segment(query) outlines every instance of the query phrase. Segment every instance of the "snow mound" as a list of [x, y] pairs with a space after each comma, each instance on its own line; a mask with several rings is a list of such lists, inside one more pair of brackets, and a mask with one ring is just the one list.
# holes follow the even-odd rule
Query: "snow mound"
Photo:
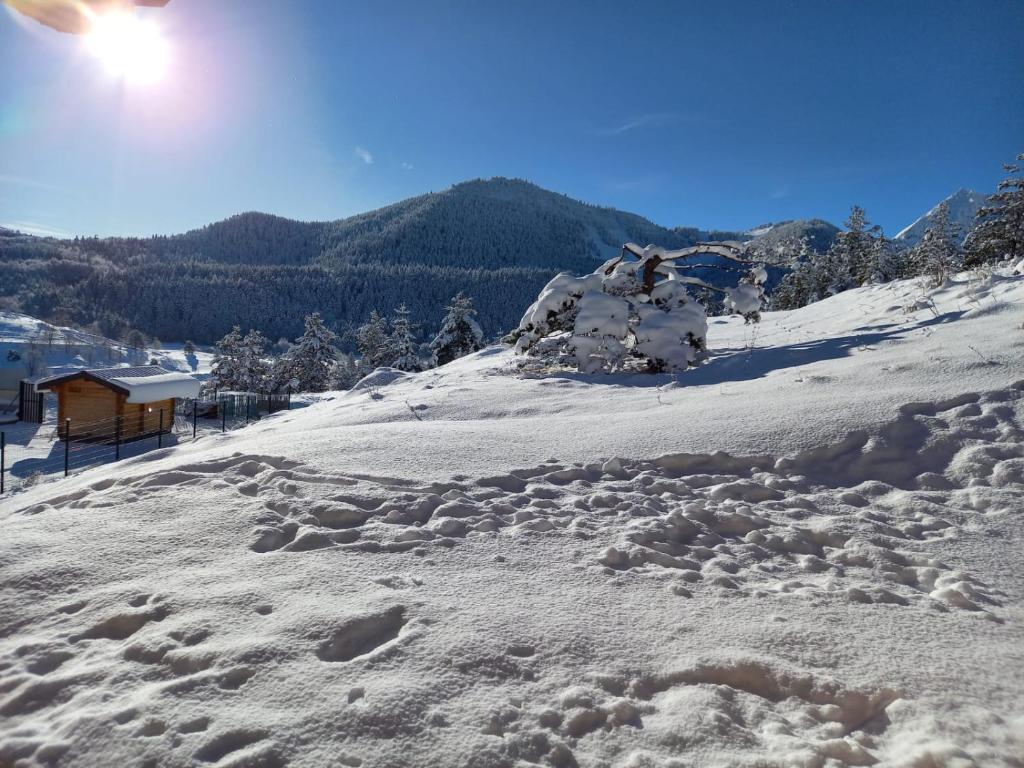
[[397, 369], [386, 367], [375, 369], [375, 370], [365, 376], [353, 385], [351, 390], [357, 392], [372, 390], [390, 385], [405, 378], [407, 373]]

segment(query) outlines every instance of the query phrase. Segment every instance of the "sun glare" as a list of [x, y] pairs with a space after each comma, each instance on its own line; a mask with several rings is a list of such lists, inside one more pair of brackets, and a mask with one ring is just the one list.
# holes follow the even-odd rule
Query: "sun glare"
[[110, 74], [129, 82], [147, 85], [160, 81], [166, 73], [169, 56], [168, 46], [158, 27], [154, 23], [137, 18], [133, 13], [120, 12], [95, 16], [92, 22], [92, 28], [87, 37], [87, 44], [90, 51], [100, 59]]

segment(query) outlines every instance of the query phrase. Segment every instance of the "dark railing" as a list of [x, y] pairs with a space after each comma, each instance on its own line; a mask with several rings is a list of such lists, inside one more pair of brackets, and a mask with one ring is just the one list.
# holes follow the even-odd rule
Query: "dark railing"
[[33, 423], [42, 423], [44, 419], [44, 413], [45, 395], [35, 391], [34, 382], [24, 380], [19, 383], [19, 393], [18, 420]]

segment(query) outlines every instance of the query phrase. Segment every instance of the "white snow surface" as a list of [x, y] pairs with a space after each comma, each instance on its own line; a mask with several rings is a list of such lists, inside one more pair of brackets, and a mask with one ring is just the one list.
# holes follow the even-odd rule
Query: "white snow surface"
[[126, 403], [149, 403], [174, 398], [196, 398], [202, 385], [198, 379], [183, 373], [169, 372], [164, 374], [142, 377], [115, 377], [112, 381], [128, 390], [129, 394]]
[[1021, 766], [1024, 738], [1024, 280], [1004, 273], [978, 282], [965, 275], [930, 293], [911, 281], [857, 289], [792, 312], [765, 312], [760, 325], [713, 317], [709, 329], [710, 362], [686, 373], [659, 376], [515, 375], [510, 351], [494, 347], [424, 374], [389, 375], [234, 433], [210, 437], [42, 485], [0, 501], [0, 765], [427, 766], [906, 766]]
[[[140, 365], [152, 360], [165, 369], [205, 376], [209, 374], [213, 356], [213, 352], [198, 350], [192, 354], [184, 354], [182, 343], [167, 343], [156, 349], [131, 349], [121, 342], [74, 328], [53, 325], [33, 317], [8, 311], [0, 311], [0, 390], [16, 389], [18, 381], [23, 378], [38, 378], [42, 373], [29, 371], [26, 365], [34, 345], [48, 374], [65, 373], [77, 369]], [[13, 351], [19, 359], [13, 360], [7, 356]]]

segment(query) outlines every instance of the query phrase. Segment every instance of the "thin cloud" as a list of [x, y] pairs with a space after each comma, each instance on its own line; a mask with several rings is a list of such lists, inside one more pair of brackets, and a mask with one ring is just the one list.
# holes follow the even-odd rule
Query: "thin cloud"
[[598, 130], [598, 134], [604, 136], [617, 136], [638, 129], [646, 127], [658, 127], [681, 122], [681, 116], [675, 113], [645, 113], [632, 116], [615, 126]]
[[695, 114], [667, 113], [660, 112], [656, 113], [644, 113], [631, 116], [616, 125], [597, 130], [596, 135], [610, 137], [619, 136], [633, 131], [645, 128], [655, 128], [681, 124], [698, 125], [719, 125], [727, 121], [721, 118]]
[[400, 168], [404, 170], [412, 170], [413, 168], [413, 164], [404, 161], [400, 163]]
[[69, 236], [67, 232], [41, 224], [35, 222], [25, 221], [0, 221], [0, 228], [4, 228], [18, 231], [25, 234], [43, 237], [51, 237], [64, 238]]
[[354, 155], [368, 165], [372, 165], [374, 162], [374, 157], [368, 150], [360, 146], [356, 146], [354, 149]]

